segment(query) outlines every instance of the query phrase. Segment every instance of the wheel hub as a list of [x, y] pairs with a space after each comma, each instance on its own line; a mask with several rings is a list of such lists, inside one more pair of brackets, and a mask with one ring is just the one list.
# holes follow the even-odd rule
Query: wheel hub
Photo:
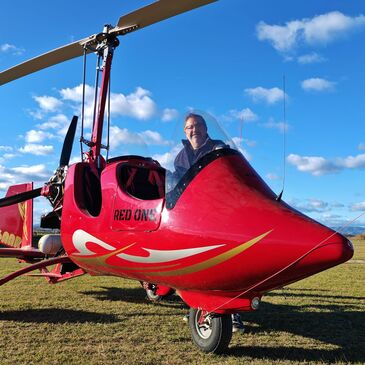
[[207, 312], [205, 311], [198, 310], [196, 314], [195, 320], [195, 324], [196, 330], [200, 337], [206, 339], [210, 337], [212, 333], [212, 326], [211, 315], [207, 314]]

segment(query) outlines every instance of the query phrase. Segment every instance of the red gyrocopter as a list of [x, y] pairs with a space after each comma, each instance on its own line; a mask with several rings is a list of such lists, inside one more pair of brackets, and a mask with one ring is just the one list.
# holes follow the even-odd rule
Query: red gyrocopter
[[[103, 155], [102, 133], [108, 93], [113, 52], [119, 44], [118, 37], [176, 15], [212, 2], [212, 0], [160, 0], [120, 18], [116, 26], [105, 26], [102, 32], [44, 54], [0, 73], [1, 85], [31, 73], [75, 57], [95, 53], [102, 73], [90, 140], [80, 140], [88, 148], [82, 162], [69, 165], [78, 117], [73, 118], [65, 138], [59, 165], [54, 174], [43, 187], [34, 190], [32, 183], [11, 186], [4, 198], [0, 199], [0, 257], [16, 257], [28, 265], [0, 280], [3, 284], [23, 274], [36, 270], [52, 284], [84, 274], [112, 275], [152, 283], [155, 295], [164, 295], [173, 289], [190, 308], [189, 323], [193, 340], [198, 347], [206, 352], [220, 353], [226, 350], [232, 335], [231, 313], [257, 310], [262, 296], [269, 291], [299, 280], [349, 260], [353, 254], [352, 243], [343, 236], [295, 210], [275, 195], [240, 153], [232, 148], [224, 148], [208, 153], [189, 169], [171, 190], [165, 189], [166, 171], [158, 162], [149, 157], [130, 155], [106, 159]], [[41, 227], [59, 229], [61, 233], [42, 236], [37, 247], [32, 245], [32, 198], [42, 195], [48, 199], [54, 209], [41, 219]]]

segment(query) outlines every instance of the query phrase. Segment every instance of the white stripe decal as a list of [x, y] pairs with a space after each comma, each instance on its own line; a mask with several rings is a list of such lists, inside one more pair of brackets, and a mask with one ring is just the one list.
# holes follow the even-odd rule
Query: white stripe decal
[[[224, 245], [214, 245], [210, 246], [175, 250], [159, 250], [149, 249], [141, 247], [141, 248], [149, 253], [149, 256], [145, 257], [141, 256], [130, 255], [123, 253], [118, 254], [117, 256], [127, 261], [138, 263], [163, 263], [185, 258], [201, 253], [209, 251]], [[97, 254], [86, 247], [86, 243], [89, 242], [96, 244], [109, 251], [117, 250], [116, 248], [95, 237], [83, 230], [80, 229], [75, 231], [72, 237], [72, 241], [75, 247], [79, 251], [73, 255], [86, 256], [91, 256]]]
[[213, 246], [210, 246], [194, 248], [185, 249], [177, 250], [157, 250], [142, 248], [151, 254], [147, 257], [129, 255], [124, 253], [118, 254], [117, 256], [123, 259], [131, 262], [140, 263], [163, 263], [173, 261], [179, 259], [185, 258], [204, 252], [223, 246], [224, 245], [217, 245]]
[[112, 251], [116, 249], [116, 248], [100, 240], [86, 232], [80, 229], [75, 231], [72, 237], [72, 241], [75, 247], [79, 252], [74, 254], [77, 255], [82, 255], [86, 256], [91, 255], [95, 255], [95, 252], [93, 252], [86, 247], [86, 243], [88, 242], [92, 242], [97, 244], [107, 250]]

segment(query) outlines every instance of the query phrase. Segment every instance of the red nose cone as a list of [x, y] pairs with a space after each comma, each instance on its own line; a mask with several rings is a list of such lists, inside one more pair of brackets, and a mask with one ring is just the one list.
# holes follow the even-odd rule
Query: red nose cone
[[329, 238], [311, 252], [303, 261], [308, 265], [312, 263], [315, 268], [319, 268], [318, 272], [330, 267], [335, 266], [344, 262], [348, 261], [352, 257], [354, 252], [352, 244], [348, 239], [340, 234], [336, 233]]
[[290, 266], [269, 283], [263, 287], [272, 289], [272, 288], [300, 280], [327, 269], [348, 261], [353, 256], [354, 250], [351, 242], [345, 237], [328, 229], [329, 234], [327, 239], [321, 241], [295, 260]]

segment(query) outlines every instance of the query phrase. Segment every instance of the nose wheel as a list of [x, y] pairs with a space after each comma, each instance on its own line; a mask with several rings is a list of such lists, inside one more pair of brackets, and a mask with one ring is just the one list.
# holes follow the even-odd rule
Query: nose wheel
[[223, 315], [211, 313], [200, 309], [191, 308], [189, 315], [189, 324], [193, 341], [202, 351], [217, 354], [224, 352], [228, 348], [232, 335], [232, 322], [231, 315]]

